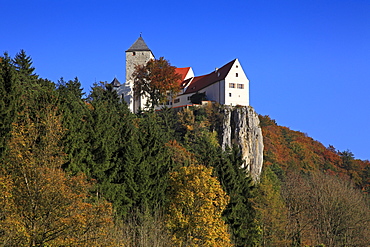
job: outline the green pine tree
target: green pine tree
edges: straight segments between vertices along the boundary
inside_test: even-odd
[[[246,169],[242,167],[243,162],[238,148],[235,147],[227,152],[217,168],[219,179],[225,190],[230,197],[230,201],[223,214],[227,224],[229,225],[232,235],[232,239],[235,246],[241,247],[248,246],[258,246],[259,236],[259,232],[256,217],[256,212],[253,203],[255,196],[255,187],[251,178]]]
[[[83,97],[84,94],[81,84],[76,77],[74,80],[64,81],[62,77],[58,82],[57,89],[59,101],[59,110],[63,116],[62,122],[65,129],[65,133],[62,140],[64,145],[64,150],[67,155],[66,161],[63,165],[63,168],[75,174],[79,172],[89,173],[88,165],[91,161],[89,134],[91,132],[92,124],[91,112],[88,105]]]
[[[6,148],[6,144],[8,140],[10,132],[12,128],[12,123],[14,122],[16,111],[16,106],[15,87],[14,83],[15,69],[12,63],[11,59],[7,53],[4,53],[4,56],[0,57],[0,161],[4,156]]]

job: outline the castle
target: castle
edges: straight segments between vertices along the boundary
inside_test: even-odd
[[[170,100],[164,105],[157,107],[160,108],[164,106],[171,107],[181,107],[194,104],[191,101],[191,96],[195,94],[201,94],[205,96],[208,101],[217,102],[221,104],[234,106],[236,105],[249,106],[249,81],[240,64],[239,60],[236,59],[232,61],[208,74],[199,76],[195,76],[191,67],[181,68],[176,68],[176,72],[181,75],[181,81],[179,81],[181,87],[181,91],[174,99]],[[145,65],[151,59],[155,58],[152,51],[148,48],[141,35],[126,52],[126,82],[122,85],[115,77],[111,84],[120,97],[126,101],[131,111],[136,112],[140,109],[144,109],[147,103],[147,99],[144,95],[138,99],[134,98],[133,86],[134,80],[132,76],[135,69],[135,65]]]

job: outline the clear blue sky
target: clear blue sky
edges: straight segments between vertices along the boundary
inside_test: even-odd
[[[42,1],[0,0],[1,18],[0,52],[8,51],[12,57],[23,48],[32,58],[38,75],[56,82],[61,77],[68,80],[77,76],[87,92],[95,81],[111,81],[116,76],[123,83],[125,76],[125,52],[142,32],[144,39],[157,58],[163,56],[177,67],[192,66],[196,75],[206,74],[238,57],[251,82],[250,87],[251,104],[257,112],[275,119],[278,124],[306,133],[326,146],[330,144],[342,151],[348,149],[353,152],[356,158],[370,159],[370,99],[370,0],[277,0],[181,1],[112,1],[46,0]]]

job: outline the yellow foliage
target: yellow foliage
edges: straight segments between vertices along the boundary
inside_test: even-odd
[[[85,175],[69,176],[61,169],[64,159],[64,153],[59,145],[63,130],[61,126],[59,116],[56,115],[56,109],[50,108],[45,110],[46,114],[35,121],[28,117],[26,112],[14,125],[9,144],[8,162],[0,172],[0,245],[11,246],[113,246],[110,242],[105,240],[109,231],[113,226],[111,204],[104,201],[91,202],[89,191],[92,185],[88,182]]]
[[[222,220],[221,215],[227,204],[229,199],[225,192],[222,189],[217,179],[212,176],[212,169],[201,165],[192,165],[181,167],[179,171],[171,173],[170,182],[170,204],[168,210],[167,221],[167,226],[173,234],[173,239],[174,246],[231,246],[230,239],[225,222]]]

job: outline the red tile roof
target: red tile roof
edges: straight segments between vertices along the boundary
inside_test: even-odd
[[[184,81],[184,80],[190,69],[190,67],[185,67],[187,68],[176,68],[175,71],[176,73],[181,75],[181,82]]]
[[[195,77],[193,79],[190,84],[187,88],[184,94],[194,93],[212,84],[222,80],[225,79],[236,59],[234,59],[234,60],[228,63],[219,69],[218,69],[211,73],[206,75]]]

